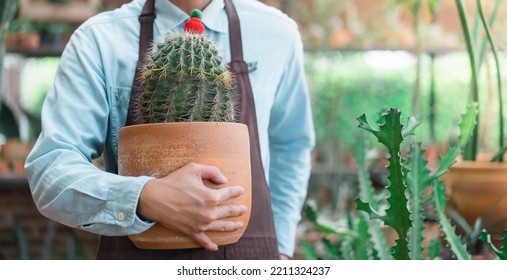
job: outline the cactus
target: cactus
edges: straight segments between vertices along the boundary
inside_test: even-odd
[[[219,51],[212,41],[203,35],[204,27],[200,20],[202,13],[198,10],[194,10],[191,15],[191,19],[185,24],[185,33],[177,33],[165,38],[162,42],[154,45],[140,74],[141,94],[137,104],[137,111],[138,123],[154,123],[177,122],[206,121],[221,122],[234,120],[234,107],[232,95],[232,89],[233,77]]]

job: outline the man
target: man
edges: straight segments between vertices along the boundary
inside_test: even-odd
[[[43,130],[26,164],[26,168],[35,202],[42,214],[63,224],[102,235],[97,258],[267,259],[291,257],[294,251],[296,228],[305,196],[310,167],[310,152],[314,144],[313,126],[303,66],[302,47],[296,24],[285,15],[256,1],[205,0],[136,0],[114,11],[103,13],[89,20],[74,33],[62,56],[54,86],[48,95],[43,108]],[[258,160],[252,160],[253,194],[252,217],[244,236],[237,244],[217,247],[206,235],[205,231],[233,231],[245,225],[224,220],[225,218],[242,215],[246,210],[244,205],[224,205],[226,199],[242,195],[242,186],[228,186],[215,191],[205,187],[201,181],[208,178],[218,184],[226,184],[227,180],[216,167],[190,164],[162,178],[140,177],[127,177],[116,175],[118,129],[126,124],[130,112],[128,108],[136,87],[132,87],[137,62],[151,37],[156,43],[165,35],[182,30],[190,12],[195,8],[203,10],[202,20],[206,28],[205,34],[217,42],[235,73],[238,95],[242,97],[241,121],[249,125],[252,154]],[[204,249],[155,251],[135,249],[125,236],[142,232],[153,226],[154,221],[183,232],[202,245]],[[93,158],[99,157],[103,152],[106,163],[106,172],[97,169],[90,163]],[[140,28],[140,22],[147,22],[154,30]],[[240,26],[234,20],[239,15]]]

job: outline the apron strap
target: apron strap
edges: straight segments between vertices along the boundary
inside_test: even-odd
[[[231,54],[231,58],[230,67],[235,71],[232,71],[236,74],[248,73],[248,68],[246,64],[245,66],[243,55],[243,47],[241,35],[240,24],[238,15],[236,10],[233,5],[232,0],[225,0],[226,11],[228,18],[230,44]]]
[[[128,110],[126,125],[127,126],[133,125],[137,123],[136,116],[132,113],[135,111],[136,101],[139,95],[140,82],[138,78],[138,72],[142,69],[145,57],[153,40],[153,26],[155,18],[154,0],[147,0],[139,17],[140,25],[139,50],[138,61],[136,66],[136,70],[134,78]]]
[[[235,84],[238,104],[236,104],[237,110],[236,121],[246,124],[249,128],[249,132],[253,139],[258,139],[258,132],[255,105],[250,79],[248,72],[248,66],[243,57],[243,48],[240,24],[239,18],[236,10],[231,0],[225,0],[225,5],[229,26],[229,34],[231,54],[231,61],[229,65],[235,77]]]

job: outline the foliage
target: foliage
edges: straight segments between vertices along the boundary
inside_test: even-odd
[[[412,64],[402,65],[402,61],[411,59],[403,52],[324,52],[320,53],[306,52],[306,70],[312,95],[312,107],[317,139],[317,153],[328,157],[331,152],[343,154],[354,149],[357,141],[356,122],[347,116],[360,114],[365,111],[368,118],[376,118],[381,111],[390,107],[400,108],[404,112],[410,112],[411,108],[412,80],[414,70]],[[466,104],[467,100],[463,96],[463,88],[467,83],[468,77],[466,57],[463,53],[450,53],[438,57],[435,61],[435,87],[437,92],[446,92],[439,95],[436,111],[436,141],[432,141],[429,134],[427,114],[417,119],[423,123],[418,130],[418,137],[424,144],[433,143],[445,143],[454,131],[455,117]],[[387,57],[392,64],[399,64],[399,67],[387,69],[371,63],[370,58],[379,59],[383,56]],[[423,77],[423,100],[427,99],[429,86],[427,77]],[[428,57],[424,56],[424,69],[423,74],[427,73]],[[327,151],[321,151],[330,141],[334,148]],[[429,112],[428,104],[424,103],[423,111]],[[495,130],[490,137],[497,137]],[[489,148],[492,143],[483,142]],[[502,56],[501,64],[506,62]],[[487,81],[482,80],[481,85]]]
[[[399,235],[396,245],[392,250],[392,254],[395,259],[422,259],[422,249],[420,245],[422,241],[423,221],[424,217],[423,213],[424,191],[428,185],[433,185],[433,195],[435,207],[442,230],[454,254],[460,259],[466,259],[470,256],[462,252],[467,250],[462,246],[460,238],[456,234],[445,214],[445,197],[439,187],[441,183],[439,176],[446,172],[449,167],[456,159],[459,154],[459,150],[466,144],[471,134],[469,131],[474,128],[475,118],[477,114],[477,103],[468,106],[460,125],[461,133],[459,141],[459,145],[449,148],[448,154],[444,156],[433,174],[426,168],[427,162],[424,158],[424,150],[419,143],[412,143],[406,159],[401,158],[400,148],[405,135],[410,135],[416,126],[409,121],[406,127],[410,132],[403,133],[404,128],[401,122],[401,112],[397,109],[391,109],[383,114],[381,122],[378,129],[372,127],[364,115],[358,117],[359,127],[373,133],[381,143],[387,147],[389,154],[389,184],[387,188],[390,194],[387,200],[389,207],[384,215],[379,215],[374,212],[368,202],[357,199],[358,209],[367,212],[372,219],[380,219],[393,228]]]
[[[23,16],[15,19],[11,22],[7,31],[10,33],[34,33],[39,31],[39,25],[35,22],[31,20],[28,16]]]
[[[380,214],[371,208],[370,204],[364,202],[360,199],[356,199],[357,209],[368,213],[371,218],[382,220],[386,225],[391,227],[398,233],[399,237],[395,246],[392,254],[395,259],[409,259],[408,238],[407,240],[408,231],[411,226],[410,212],[407,207],[408,200],[405,194],[406,187],[404,178],[400,147],[403,140],[402,131],[403,126],[400,122],[401,118],[401,110],[392,108],[382,115],[384,121],[379,124],[379,129],[373,128],[368,122],[364,114],[358,117],[359,127],[368,131],[375,135],[379,142],[387,147],[389,154],[388,158],[389,162],[389,176],[388,178],[389,184],[386,188],[390,193],[387,202],[391,205],[386,211],[385,215]]]
[[[480,91],[479,84],[479,72],[482,56],[482,50],[477,48],[480,39],[479,36],[475,36],[471,30],[470,24],[463,0],[455,0],[466,45],[467,52],[469,57],[469,61],[471,72],[470,80],[471,86],[471,95],[473,102],[479,102],[479,95]],[[503,155],[505,151],[504,147],[503,114],[502,90],[500,65],[494,41],[491,34],[490,27],[491,22],[488,23],[485,17],[480,0],[476,0],[476,7],[478,12],[479,22],[486,32],[487,40],[490,46],[495,60],[498,84],[498,99],[499,109],[498,113],[499,125],[499,153],[493,158],[503,162]],[[480,137],[479,134],[479,130],[476,126],[470,145],[464,154],[464,160],[475,160],[477,156]],[[496,14],[500,1],[496,1],[494,8],[493,14]],[[478,26],[476,24],[476,30],[478,30]]]
[[[402,144],[407,138],[412,136],[418,124],[413,118],[409,118],[406,125],[402,125],[401,118],[401,111],[396,108],[392,108],[383,113],[381,118],[376,127],[370,124],[365,115],[358,117],[359,127],[374,135],[388,150],[389,171],[388,182],[383,200],[380,200],[368,190],[367,176],[363,166],[359,168],[360,195],[356,200],[357,209],[369,215],[371,220],[367,223],[364,219],[364,214],[352,215],[350,227],[353,233],[347,239],[343,239],[339,244],[343,247],[347,245],[347,250],[354,252],[355,258],[376,259],[424,259],[422,246],[424,226],[423,222],[425,218],[423,210],[424,197],[428,186],[432,186],[431,195],[438,221],[447,243],[457,259],[470,259],[470,255],[461,241],[445,212],[445,196],[440,178],[455,161],[461,150],[470,137],[477,114],[477,103],[467,106],[467,111],[462,117],[462,122],[459,126],[462,132],[457,144],[448,149],[448,153],[442,157],[437,168],[432,172],[426,167],[427,162],[424,158],[424,150],[419,142],[412,141],[406,157],[403,157]],[[386,224],[397,232],[398,238],[392,248],[388,249],[385,243],[380,243],[373,238],[379,238],[373,233],[379,233]],[[440,249],[433,243],[431,250],[431,259]],[[317,215],[313,212],[310,220],[314,222],[318,221]],[[359,157],[358,164],[364,165],[364,159]],[[386,203],[385,211],[379,206]],[[387,250],[391,255],[381,253]],[[367,244],[367,249],[363,248]]]
[[[234,108],[232,98],[232,75],[214,43],[206,37],[196,32],[186,32],[171,35],[153,47],[146,63],[140,74],[141,86],[141,95],[137,108],[140,123],[155,123],[189,121],[232,121],[234,117]],[[193,12],[190,22],[201,15]]]
[[[491,235],[486,231],[482,231],[480,239],[487,244],[491,250],[492,251],[496,254],[499,259],[503,260],[507,260],[507,228],[504,232],[504,236],[502,240],[502,246],[500,249],[496,248],[491,239]]]
[[[345,149],[350,149],[355,146],[357,136],[354,134],[355,122],[345,116],[352,115],[357,115],[361,112],[378,112],[378,103],[409,110],[410,101],[408,97],[410,93],[411,83],[406,74],[412,70],[402,69],[389,71],[376,69],[368,65],[365,61],[366,53],[335,53],[306,53],[307,63],[306,70],[312,91],[312,102],[318,143],[322,143],[330,138],[339,143]],[[320,148],[324,145],[316,145]]]

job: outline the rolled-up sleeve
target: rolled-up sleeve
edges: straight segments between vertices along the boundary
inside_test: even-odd
[[[104,235],[125,235],[143,232],[154,224],[138,219],[136,209],[141,190],[150,177],[126,177],[104,172],[93,165],[91,161],[102,153],[107,133],[110,108],[106,88],[106,83],[98,46],[88,29],[84,26],[74,33],[62,56],[53,87],[48,94],[43,106],[42,117],[42,131],[27,160],[25,166],[35,204],[42,214],[65,225]]]
[[[269,182],[276,229],[280,252],[291,257],[294,251],[297,226],[301,218],[301,211],[307,192],[308,181],[311,168],[311,151],[314,146],[315,137],[309,96],[304,69],[302,44],[299,35],[295,32],[293,48],[287,62],[287,66],[277,90],[271,114],[269,129],[270,157]]]

